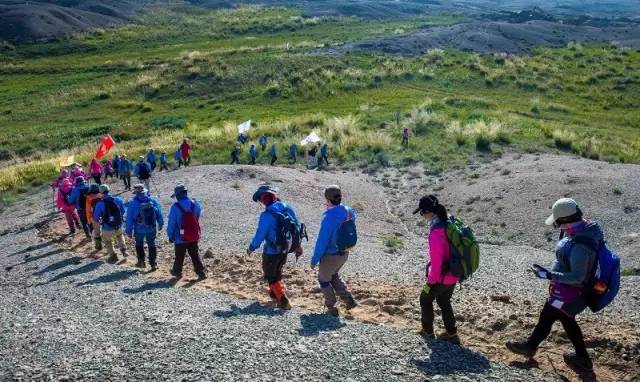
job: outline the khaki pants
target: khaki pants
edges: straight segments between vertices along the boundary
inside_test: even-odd
[[[95,239],[97,239],[101,237],[101,227],[99,223],[95,222],[94,222],[92,226],[93,226],[93,232],[92,232],[94,240]]]
[[[114,231],[103,230],[102,235],[103,243],[106,248],[108,256],[116,256],[113,245],[113,241],[115,238],[116,243],[121,252],[126,252],[126,245],[125,243],[123,230],[124,229],[120,228]]]
[[[333,308],[337,302],[336,295],[340,297],[343,301],[348,303],[353,301],[353,297],[348,290],[346,285],[339,275],[339,271],[346,262],[348,258],[348,254],[342,255],[324,255],[321,259],[319,266],[318,278],[321,289],[325,299],[325,306],[328,308]]]

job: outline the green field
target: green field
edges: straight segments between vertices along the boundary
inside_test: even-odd
[[[355,54],[330,54],[326,50],[350,41],[410,32],[428,25],[459,22],[457,17],[421,17],[409,20],[369,21],[351,17],[305,18],[297,10],[252,8],[222,11],[182,7],[152,9],[128,26],[78,35],[52,42],[22,45],[0,44],[0,184],[3,201],[56,175],[56,159],[74,153],[81,162],[89,159],[100,136],[109,133],[120,143],[118,150],[135,156],[150,146],[171,152],[186,135],[194,141],[196,163],[226,163],[236,136],[235,125],[249,118],[255,122],[254,138],[263,132],[275,138],[281,152],[314,129],[329,142],[333,154],[343,165],[375,171],[376,167],[421,162],[432,172],[463,164],[472,156],[495,157],[508,150],[534,152],[561,151],[607,161],[636,163],[640,161],[640,52],[606,47],[572,45],[561,49],[537,48],[531,56],[480,56],[464,52],[436,50],[412,58]],[[401,131],[406,125],[414,133],[408,150],[399,145]]]

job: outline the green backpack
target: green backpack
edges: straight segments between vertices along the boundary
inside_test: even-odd
[[[460,282],[467,280],[479,268],[480,255],[479,246],[472,229],[464,223],[461,219],[454,217],[450,217],[446,224],[446,234],[450,244],[451,252],[451,258],[447,263],[446,270],[460,278]]]

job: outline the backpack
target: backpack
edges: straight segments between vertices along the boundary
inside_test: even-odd
[[[145,165],[147,164],[140,164],[139,167],[139,171],[138,175],[139,179],[144,180],[151,178],[149,177],[151,176],[147,166]]]
[[[175,204],[182,214],[183,219],[182,224],[180,231],[180,236],[183,241],[188,243],[195,242],[199,241],[200,237],[201,231],[199,223],[199,219],[195,213],[195,204],[192,199],[189,211],[184,210],[181,205],[177,201]]]
[[[447,261],[446,270],[459,278],[461,282],[469,278],[479,268],[479,259],[480,255],[479,246],[472,229],[464,223],[461,219],[451,216],[445,224],[446,235],[450,245],[451,259]]]
[[[118,206],[114,200],[110,199],[107,200],[103,199],[103,202],[105,207],[102,219],[103,224],[106,224],[114,228],[118,227],[122,225],[122,214]]]
[[[85,209],[86,207],[86,198],[89,190],[88,188],[84,188],[79,190],[79,206],[81,206],[82,207],[78,209],[80,210]]]
[[[287,254],[295,252],[297,248],[301,245],[301,237],[302,237],[300,228],[293,218],[286,211],[282,213],[267,210],[276,220],[276,242],[271,244],[279,248],[283,253]]]
[[[350,212],[347,210],[347,215],[345,220],[340,226],[337,231],[337,235],[336,244],[339,251],[344,251],[348,250],[352,248],[356,245],[357,241],[357,231],[356,227],[355,222]]]
[[[138,215],[136,221],[137,225],[142,225],[148,228],[156,228],[156,211],[155,207],[151,201],[140,202],[139,207]]]
[[[621,273],[621,268],[619,256],[608,248],[605,241],[595,242],[597,241],[584,237],[575,237],[571,239],[574,244],[582,244],[593,250],[596,254],[596,259],[590,279],[585,285],[586,290],[587,304],[593,312],[597,312],[603,309],[613,301],[618,293],[620,285]]]

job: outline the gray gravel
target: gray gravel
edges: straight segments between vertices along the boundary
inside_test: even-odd
[[[503,380],[536,381],[557,379],[535,370],[523,370],[490,363],[481,355],[449,344],[437,343],[424,344],[414,335],[406,331],[295,312],[280,313],[254,304],[214,293],[183,288],[167,288],[167,282],[146,280],[135,272],[93,260],[84,260],[59,250],[51,243],[38,241],[33,225],[42,219],[42,214],[27,214],[23,211],[0,216],[7,223],[0,233],[0,283],[3,302],[0,306],[0,379],[5,380],[214,380],[414,380]],[[33,206],[43,201],[46,193],[30,198],[27,204]]]

